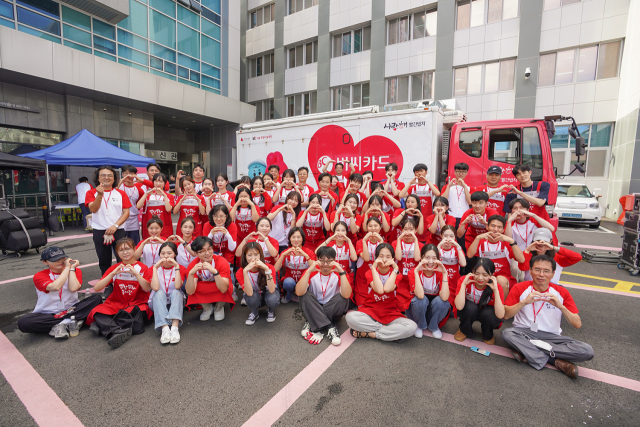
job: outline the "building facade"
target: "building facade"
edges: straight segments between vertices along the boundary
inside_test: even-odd
[[[575,172],[559,181],[585,183],[598,195],[605,214],[613,218],[620,214],[619,196],[640,190],[640,150],[634,150],[640,138],[638,119],[640,101],[640,28],[632,24],[640,17],[640,2],[623,0],[241,0],[241,76],[240,99],[256,106],[255,121],[372,105],[387,109],[396,109],[431,101],[455,98],[469,120],[538,117],[557,114],[574,117],[587,143],[586,170],[584,174]],[[554,164],[560,176],[571,173],[574,145],[565,126],[558,126],[552,145]]]
[[[240,4],[233,0],[80,0],[55,2],[50,0],[0,0],[0,150],[12,153],[23,153],[55,144],[85,129],[128,151],[155,158],[166,173],[175,173],[179,168],[189,172],[194,164],[203,163],[208,175],[227,171],[233,160],[235,133],[239,125],[255,119],[254,107],[240,101]],[[40,192],[39,177],[4,173],[6,195],[25,196]],[[91,170],[79,168],[53,168],[54,193],[73,193],[79,176],[88,174]]]

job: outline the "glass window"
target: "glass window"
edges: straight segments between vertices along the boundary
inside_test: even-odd
[[[467,81],[468,71],[467,66],[463,68],[458,68],[454,70],[454,96],[462,96],[466,95],[467,89]]]
[[[432,99],[433,97],[433,74],[432,72],[428,72],[424,74],[423,81],[423,98],[421,99]]]
[[[250,28],[252,29],[256,27],[257,25],[257,16],[256,12],[252,12],[250,15]]]
[[[612,124],[599,124],[595,125],[592,125],[592,132],[591,139],[589,145],[591,147],[608,147],[610,144],[611,132]]]
[[[255,12],[257,16],[257,23],[256,21],[257,26],[259,26],[263,24],[263,9],[259,9]]]
[[[341,56],[342,35],[338,35],[334,35],[333,38],[333,56],[331,57],[337,57]]]
[[[554,168],[558,169],[557,170],[557,174],[565,174],[565,156],[566,152],[564,151],[552,151],[552,155]],[[558,189],[560,193],[560,185]]]
[[[469,28],[470,16],[471,5],[470,4],[470,0],[462,1],[458,2],[457,7],[457,17],[456,30],[460,30]]]
[[[293,68],[296,66],[295,63],[295,48],[291,48],[290,50],[289,48],[289,68]]]
[[[17,21],[49,33],[54,34],[60,36],[60,23],[54,20],[20,7],[17,7]]]
[[[600,44],[598,59],[598,67],[597,78],[600,79],[617,77],[618,73],[618,68],[620,48],[620,42]]]
[[[470,26],[473,27],[483,25],[484,23],[485,0],[472,0],[470,22]]]
[[[50,17],[55,19],[59,19],[60,14],[59,13],[58,3],[50,1],[36,0],[17,0],[17,4],[26,6],[32,9]]]
[[[302,0],[296,0],[296,12],[302,11],[304,8],[304,1]],[[298,113],[297,115],[299,115]]]
[[[183,7],[178,6],[178,20],[183,23],[192,27],[199,30],[199,15],[198,15]]]
[[[91,31],[91,18],[88,16],[80,12],[62,5],[62,20],[67,23],[88,31]]]
[[[482,64],[468,67],[468,77],[467,94],[470,95],[477,94],[481,93],[482,77]]]
[[[556,126],[556,132],[552,139],[551,138],[550,144],[552,149],[567,148],[568,146],[569,135],[568,132],[568,126]]]
[[[109,53],[116,54],[116,45],[114,42],[105,39],[94,34],[93,39],[94,48],[100,50],[104,51]]]
[[[178,23],[178,31],[177,36],[178,43],[177,50],[188,55],[198,58],[200,57],[200,50],[198,32],[182,24]]]
[[[270,54],[270,66],[271,72],[275,72],[274,63],[274,54]]]
[[[539,86],[543,86],[554,85],[555,73],[556,53],[544,55],[540,55],[540,67],[539,71],[538,82]]]
[[[509,60],[505,61],[500,61],[500,82],[499,91],[514,90],[515,66],[515,60]]]
[[[362,51],[362,30],[360,29],[354,31],[354,53],[358,53]]]
[[[118,42],[142,51],[148,52],[147,41],[146,39],[137,36],[133,34],[127,32],[121,29],[118,29]]]
[[[493,161],[497,161],[514,165],[520,163],[519,142],[520,144],[520,129],[496,129],[490,131],[489,136],[490,137],[488,159]]]
[[[80,45],[81,44],[74,43],[68,40],[64,40],[64,45],[75,49],[78,50],[91,54],[92,52],[91,48]]]
[[[594,177],[605,177],[605,172],[607,156],[607,150],[587,150],[587,159],[586,170],[587,176]]]
[[[366,51],[371,49],[371,28],[372,27],[368,26],[363,29],[363,41],[362,43],[363,47],[363,51]]]
[[[271,9],[271,13],[272,21],[275,21],[275,3],[273,4],[271,4],[270,9]],[[272,105],[273,106],[273,101],[271,101]],[[272,114],[273,112],[273,108],[272,109]],[[273,113],[272,116],[271,118],[273,118]]]
[[[159,58],[152,56],[150,56],[150,67],[160,70],[163,70],[163,61]]]
[[[310,114],[310,100],[311,94],[307,93],[303,95],[304,103],[303,110],[303,114],[305,115]]]
[[[119,43],[118,48],[118,56],[147,66],[149,62],[147,54],[138,51],[130,48]]]
[[[271,73],[270,64],[270,58],[269,60],[270,55],[266,55],[264,58],[263,65],[264,63],[264,74],[268,74]]]
[[[351,34],[349,31],[348,33],[344,33],[342,36],[342,55],[349,55],[351,52]]]
[[[202,29],[201,31],[205,34],[212,37],[217,40],[221,40],[221,27],[211,22],[206,19],[202,18],[201,21]]]
[[[577,77],[577,82],[591,81],[595,79],[596,72],[597,54],[597,46],[586,48],[580,48],[579,53],[579,57]]]
[[[419,74],[411,76],[411,101],[418,101],[422,99],[423,92],[422,91],[423,78],[423,74]]]
[[[220,69],[215,67],[210,66],[207,64],[203,63],[202,66],[202,73],[206,74],[217,79],[220,79]]]
[[[178,64],[196,71],[200,71],[200,62],[197,60],[182,54],[178,53]]]
[[[264,7],[264,22],[267,23],[272,21],[271,9],[271,5]]]
[[[485,64],[484,94],[485,93],[497,92],[499,88],[500,77],[499,73],[500,63],[496,62],[494,63]]]
[[[176,2],[169,0],[149,0],[149,5],[154,8],[163,13],[173,18],[177,17],[176,16]]]
[[[313,62],[313,45],[312,43],[308,43],[306,44],[305,45],[305,64],[309,64]]]
[[[558,8],[561,6],[561,0],[544,0],[544,11],[553,9]]]
[[[254,59],[249,59],[250,78],[252,78],[256,77],[256,60]]]
[[[422,12],[414,14],[413,31],[413,39],[423,38],[425,35],[425,12]]]
[[[94,17],[93,22],[93,33],[99,35],[103,37],[111,40],[115,40],[115,27],[101,21],[97,20]]]
[[[474,131],[462,131],[459,135],[459,146],[462,151],[471,157],[480,158],[482,153],[482,139],[483,133],[479,129]]]
[[[335,111],[340,110],[340,103],[341,89],[339,88],[334,88],[332,91],[333,100],[332,105],[332,111]]]
[[[317,92],[312,92],[311,95],[311,103],[310,112],[311,114],[315,114],[317,111]]]
[[[219,15],[221,14],[221,1],[219,0],[202,0],[201,3],[205,6],[213,11]]]
[[[369,83],[366,83],[362,85],[362,106],[364,107],[369,106]]]
[[[318,62],[318,42],[317,40],[313,42],[313,63]]]
[[[389,104],[393,104],[397,103],[397,78],[390,78],[392,79],[387,79],[387,98],[386,103]]]
[[[397,19],[393,19],[388,21],[388,45],[392,45],[397,43],[397,28],[398,24]]]
[[[262,74],[262,59],[263,58],[259,57],[255,59],[256,76],[261,76]]]
[[[361,105],[361,85],[359,84],[355,84],[357,85],[353,85],[352,106],[352,108],[359,108]]]
[[[555,85],[570,83],[573,81],[573,72],[574,66],[575,50],[568,50],[568,51],[557,52],[557,59],[555,79]]]
[[[217,80],[211,78],[203,74],[201,75],[202,83],[215,88],[220,88],[220,82]]]
[[[200,81],[200,74],[196,72],[192,71],[190,73],[190,80],[194,81],[199,83]]]
[[[221,66],[221,46],[220,42],[214,40],[201,34],[202,52],[202,60],[217,66]]]
[[[432,11],[427,11],[426,18],[426,31],[425,35],[428,36],[433,36],[437,34],[437,10],[430,10]]]
[[[496,22],[502,20],[502,0],[489,0],[488,7],[488,12],[487,23],[491,23]]]
[[[588,125],[578,125],[578,130],[580,134],[580,136],[584,137],[585,141],[585,142],[588,146],[589,140],[590,126]],[[574,149],[575,147],[575,139],[571,137],[570,140],[569,145],[570,149]]]
[[[399,28],[398,39],[398,43],[404,42],[409,40],[410,36],[410,17],[401,17],[399,19],[398,30]]]
[[[95,50],[94,51],[94,55],[95,55],[102,58],[110,60],[114,62],[117,62],[116,58],[114,56]]]
[[[118,27],[128,30],[143,37],[147,38],[147,30],[148,26],[147,21],[147,6],[144,5],[134,0],[129,0],[129,16],[118,23]]]
[[[537,127],[526,127],[523,129],[522,144],[522,164],[530,166],[532,169],[532,179],[538,180],[542,179],[542,170],[543,164],[542,157],[542,153],[539,135]],[[539,172],[539,176],[534,176],[538,174]],[[540,171],[537,173],[537,169]]]
[[[288,13],[289,15],[295,13],[295,0],[289,0],[289,8]]]
[[[407,76],[397,77],[398,81],[398,93],[397,102],[401,103],[404,102],[408,102],[409,92],[409,77]]]
[[[152,54],[161,58],[172,62],[176,62],[176,55],[175,51],[151,42],[150,45],[150,50]]]
[[[303,54],[303,45],[298,45],[300,46],[296,46],[295,51],[296,55],[295,60],[296,58],[295,66],[301,66],[304,64],[303,59],[304,59]]]
[[[502,20],[506,20],[514,18],[518,16],[518,0],[504,0],[503,7],[503,13]]]
[[[255,118],[256,122],[261,121],[262,119],[262,102],[258,102],[253,104],[251,104],[256,106],[256,114]]]
[[[63,24],[63,36],[67,39],[69,39],[85,45],[91,46],[91,34],[87,32],[78,29],[70,26],[66,24]]]
[[[302,114],[302,96],[300,93],[299,95],[295,95],[295,116],[298,116]]]
[[[341,109],[346,109],[350,108],[350,87],[348,86],[344,86],[342,87],[341,100]]]

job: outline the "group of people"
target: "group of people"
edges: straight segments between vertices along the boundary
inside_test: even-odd
[[[494,333],[506,319],[514,317],[513,326],[501,332],[517,361],[525,361],[538,370],[548,362],[575,379],[578,372],[574,363],[593,358],[591,346],[560,335],[562,316],[576,329],[582,325],[571,294],[558,282],[562,268],[577,263],[582,257],[559,246],[546,210],[550,185],[545,182],[533,182],[527,164],[512,168],[519,185],[501,185],[502,169],[492,165],[487,172],[485,185],[472,188],[464,181],[470,169],[464,162],[454,165],[454,174],[441,190],[428,178],[428,166],[419,163],[413,167],[414,176],[407,185],[396,179],[399,167],[394,163],[386,164],[384,181],[373,181],[373,172],[356,173],[352,163],[331,160],[317,177],[318,191],[308,185],[309,168],[281,170],[273,164],[263,176],[243,177],[231,192],[227,175],[220,173],[213,180],[204,176],[204,168],[196,166],[191,177],[179,174],[175,195],[168,193],[168,179],[154,163],[147,166],[148,180],[138,176],[135,166],[123,166],[121,178],[110,165],[96,169],[94,187],[86,193],[85,204],[92,214],[93,239],[102,276],[93,289],[108,295],[104,301],[95,295],[78,301],[77,292],[83,283],[78,261],[69,259],[61,248],[53,247],[42,252],[42,262],[48,267],[33,277],[39,300],[33,313],[20,317],[19,326],[23,332],[48,332],[58,338],[67,337],[70,322],[86,322],[97,335],[106,337],[110,346],[119,347],[133,335],[144,332],[144,325],[153,316],[161,343],[179,343],[184,309],[201,309],[200,320],[223,321],[227,303],[231,312],[239,299],[236,289],[243,289],[241,304],[249,307],[246,325],[254,325],[260,316],[260,307],[266,307],[266,322],[275,322],[277,306],[297,300],[306,319],[300,335],[311,344],[319,344],[325,337],[335,346],[342,342],[336,325],[344,315],[353,337],[401,342],[412,336],[420,339],[427,329],[435,339],[442,339],[441,327],[453,316],[460,324],[454,338],[460,342],[473,335],[473,324],[478,321],[484,343],[494,345]],[[180,214],[174,231],[171,214]],[[118,263],[111,266],[112,250]],[[334,175],[326,171],[333,163]]]

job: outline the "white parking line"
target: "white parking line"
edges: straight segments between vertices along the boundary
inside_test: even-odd
[[[585,228],[562,227],[562,225],[559,225],[558,231],[584,232],[591,233],[598,233],[615,234],[619,234],[615,232],[605,228],[601,226],[597,229]]]

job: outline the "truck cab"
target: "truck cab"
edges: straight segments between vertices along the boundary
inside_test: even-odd
[[[472,185],[486,185],[486,172],[490,166],[499,166],[503,170],[501,184],[519,184],[511,172],[516,165],[528,165],[532,171],[531,180],[536,181],[545,181],[551,185],[548,203],[546,208],[555,226],[557,226],[557,217],[552,217],[557,197],[557,183],[554,171],[550,141],[555,129],[553,123],[540,119],[508,119],[455,123],[450,130],[450,142],[446,162],[446,171],[447,181],[455,176],[454,165],[461,162],[469,164],[470,168],[466,181]]]

